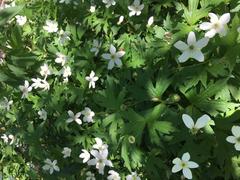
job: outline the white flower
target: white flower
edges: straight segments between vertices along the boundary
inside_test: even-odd
[[[80,125],[82,124],[82,122],[80,118],[79,117],[81,116],[81,112],[76,113],[76,115],[74,115],[74,114],[70,109],[68,112],[69,117],[66,122],[69,123],[73,122],[74,121]]]
[[[86,173],[86,177],[87,175],[86,180],[96,180],[94,173],[92,173],[89,171],[87,172]]]
[[[47,112],[43,109],[42,109],[38,111],[39,119],[46,120],[47,118]]]
[[[183,114],[182,117],[182,119],[184,123],[186,126],[187,127],[190,129],[193,134],[196,134],[198,131],[200,129],[207,125],[209,121],[211,118],[207,115],[205,114],[201,116],[201,117],[197,119],[196,123],[194,123],[193,119],[188,115],[187,114]]]
[[[27,98],[28,94],[28,93],[32,91],[32,87],[28,85],[30,84],[29,83],[26,79],[24,82],[24,85],[20,85],[19,88],[22,92],[22,97],[20,98]]]
[[[84,115],[83,121],[86,122],[90,123],[93,122],[93,118],[95,115],[96,114],[92,111],[91,110],[90,108],[86,107],[85,108],[81,113]]]
[[[104,151],[108,149],[108,145],[103,143],[102,139],[101,139],[97,137],[96,139],[95,137],[96,144],[93,145],[94,150],[95,149],[98,149],[100,151]]]
[[[96,5],[91,5],[89,11],[92,13],[94,13],[96,9]]]
[[[238,151],[240,151],[240,126],[233,126],[231,130],[233,135],[234,136],[229,136],[226,138],[226,142],[227,141],[230,143],[234,144],[235,149]]]
[[[58,23],[55,21],[50,20],[46,20],[46,24],[47,25],[43,26],[43,29],[49,32],[49,33],[53,33],[58,31]]]
[[[99,79],[96,75],[95,77],[95,72],[93,71],[92,70],[89,76],[85,76],[87,77],[85,78],[88,82],[89,80],[89,88],[92,88],[90,87],[95,88],[95,82]]]
[[[141,179],[137,174],[136,172],[132,172],[131,174],[126,176],[126,180],[141,180]]]
[[[71,0],[59,0],[59,4],[60,3],[70,4]]]
[[[64,154],[63,158],[66,158],[71,156],[71,149],[67,147],[64,147],[63,151],[62,152],[63,156]]]
[[[63,66],[62,73],[64,78],[69,78],[67,77],[71,76],[71,68],[69,66],[65,66],[64,68]]]
[[[39,78],[35,79],[35,78],[30,79],[34,82],[33,83],[31,86],[35,89],[40,88],[45,91],[45,90],[49,90],[50,88],[50,87],[49,83],[45,80],[43,80]]]
[[[117,24],[120,25],[123,21],[124,20],[124,16],[120,16],[118,21]]]
[[[10,110],[10,106],[13,104],[13,100],[9,100],[5,97],[3,97],[4,99],[0,104],[1,108],[6,109],[4,110],[9,111]]]
[[[190,58],[196,59],[197,61],[202,62],[204,61],[204,56],[201,50],[203,47],[207,46],[209,39],[207,38],[203,38],[197,41],[196,42],[196,37],[194,32],[190,32],[187,39],[187,44],[182,41],[179,41],[174,44],[174,47],[182,51],[182,55],[178,57],[178,61],[181,63],[183,63],[187,61]]]
[[[210,18],[210,22],[204,22],[201,24],[200,25],[200,29],[205,30],[207,31],[205,35],[205,37],[211,38],[215,36],[217,33],[221,36],[226,36],[227,32],[227,24],[230,20],[230,13],[227,13],[223,14],[219,19],[217,15],[213,13],[210,13],[208,14]]]
[[[96,39],[94,39],[93,42],[93,46],[90,50],[91,52],[95,52],[95,55],[96,57],[99,52],[100,47],[101,49],[102,42]]]
[[[16,18],[16,22],[21,26],[23,26],[27,21],[27,17],[25,16],[20,16],[19,15],[15,16]]]
[[[61,64],[63,66],[64,66],[68,59],[67,56],[59,52],[56,53],[57,59],[56,57],[55,62]]]
[[[57,165],[57,160],[52,161],[49,159],[47,159],[43,162],[45,162],[45,164],[42,168],[44,169],[42,170],[49,171],[50,175],[51,174],[55,171],[60,171],[60,169]]]
[[[172,168],[172,172],[174,173],[178,172],[182,170],[183,174],[183,176],[187,178],[188,179],[192,179],[192,173],[190,169],[191,168],[198,168],[199,166],[198,164],[192,161],[188,161],[190,160],[190,154],[187,152],[183,154],[181,159],[177,157],[178,158],[176,158],[171,162],[175,165]]]
[[[119,175],[120,174],[115,171],[111,170],[108,172],[109,176],[108,175],[107,180],[120,180],[121,179]]]
[[[144,4],[140,4],[140,0],[134,0],[133,4],[130,6],[128,6],[128,8],[130,11],[129,15],[130,17],[135,15],[138,16],[142,13],[141,12],[144,8]]]
[[[83,163],[87,163],[85,162],[89,161],[90,157],[90,154],[87,150],[83,149],[82,148],[82,153],[79,155],[80,156],[78,157],[83,159]]]
[[[14,141],[15,137],[14,139],[14,136],[11,134],[8,135],[4,134],[1,136],[1,140],[2,138],[5,144],[6,143],[10,145],[12,145]]]
[[[59,35],[59,41],[60,45],[63,45],[70,40],[70,33],[62,30],[60,30]]]
[[[147,27],[149,27],[153,24],[154,20],[154,17],[152,15],[148,20]]]
[[[108,8],[112,5],[114,6],[116,4],[115,0],[102,0],[103,3],[106,4],[107,9]]]
[[[104,174],[104,170],[105,166],[113,167],[112,163],[111,161],[107,159],[108,153],[108,151],[104,151],[100,152],[96,150],[91,150],[91,153],[94,157],[95,158],[90,160],[86,163],[91,166],[96,166],[96,170],[97,168],[99,172],[99,174]]]
[[[43,78],[46,79],[48,75],[52,75],[51,74],[50,70],[47,64],[45,64],[40,67],[40,72],[41,76],[45,77]]]
[[[120,58],[123,56],[124,56],[125,52],[124,51],[120,51],[116,52],[116,48],[112,45],[111,45],[109,50],[110,52],[110,54],[106,53],[102,55],[103,58],[109,60],[108,67],[109,71],[110,70],[115,66],[115,64],[119,67],[123,66],[122,65],[122,62]]]

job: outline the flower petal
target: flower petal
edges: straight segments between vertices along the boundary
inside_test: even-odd
[[[234,136],[236,137],[240,137],[240,126],[233,126],[231,130]]]
[[[91,166],[92,165],[96,165],[97,164],[97,160],[96,159],[92,159],[88,161],[87,164]]]
[[[217,15],[213,13],[209,13],[208,16],[209,14],[210,20],[213,24],[214,23],[218,21],[218,16]]]
[[[116,59],[115,62],[115,64],[119,67],[123,66],[122,65],[122,61],[120,59]]]
[[[111,54],[115,54],[116,53],[116,49],[111,43],[110,48],[111,49],[109,49]]]
[[[203,30],[208,30],[212,28],[212,24],[208,22],[202,22],[204,23],[200,24],[199,28]]]
[[[211,30],[206,33],[205,32],[205,37],[212,38],[215,36],[216,32],[216,30],[215,29],[211,29]]]
[[[240,151],[240,143],[236,143],[234,146],[237,151]]]
[[[191,53],[190,55],[189,51],[185,51],[182,53],[183,54],[179,56],[178,59],[179,62],[182,63],[186,62],[190,57]]]
[[[185,177],[188,179],[192,179],[192,173],[190,169],[188,168],[184,168],[183,171],[184,178]]]
[[[209,38],[205,38],[207,37],[203,38],[197,41],[195,45],[197,48],[201,49],[206,46],[207,46],[208,42],[209,42]]]
[[[188,163],[188,167],[191,168],[198,168],[200,166],[198,164],[192,161],[189,161]]]
[[[178,172],[183,168],[179,165],[181,164],[175,164],[172,168],[172,173],[174,173]]]
[[[174,45],[174,47],[180,50],[181,51],[183,51],[187,49],[188,47],[188,46],[185,42],[181,41],[177,41]]]
[[[109,70],[113,69],[114,65],[114,61],[112,60],[110,60],[108,64],[108,68]]]
[[[103,56],[102,57],[105,59],[111,59],[111,55],[106,53],[105,53],[101,55]]]
[[[204,57],[203,53],[199,50],[198,50],[193,53],[192,54],[192,58],[196,59],[198,62],[203,62],[204,61]]]
[[[182,117],[182,119],[186,127],[189,127],[187,128],[192,129],[194,126],[194,122],[192,118],[188,115],[187,114],[183,114]]]
[[[188,45],[191,45],[196,43],[196,38],[195,33],[191,31],[188,35],[187,41]]]
[[[182,155],[182,160],[185,161],[189,161],[190,159],[190,154],[187,152]]]
[[[207,115],[206,114],[197,119],[197,121],[195,125],[196,128],[198,129],[202,128],[207,125],[207,124],[211,118]]]
[[[117,57],[119,58],[125,55],[125,51],[118,51],[116,54]]]
[[[181,163],[181,159],[177,157],[178,158],[173,159],[172,163],[175,164],[180,164]]]
[[[235,136],[228,136],[226,139],[227,142],[234,144],[238,141],[237,140]]]
[[[230,20],[230,13],[226,13],[222,15],[219,20],[223,25],[228,23]]]

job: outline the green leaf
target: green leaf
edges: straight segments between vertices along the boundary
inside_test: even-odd
[[[6,8],[2,10],[0,10],[0,26],[4,25],[4,24],[18,13],[21,11],[24,6],[15,6],[17,7],[12,7]]]

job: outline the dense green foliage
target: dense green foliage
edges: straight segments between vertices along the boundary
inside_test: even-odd
[[[106,8],[104,3],[100,0],[91,1],[85,0],[71,0],[70,4],[60,3],[56,0],[16,0],[16,7],[0,10],[0,49],[7,55],[0,67],[0,101],[4,101],[4,97],[13,102],[9,110],[0,109],[0,136],[4,134],[13,134],[15,139],[13,144],[9,144],[0,139],[0,171],[5,178],[10,176],[21,179],[58,179],[77,180],[86,179],[86,171],[92,171],[97,179],[107,179],[109,169],[113,169],[118,172],[123,179],[132,172],[136,172],[143,179],[153,180],[166,179],[180,179],[182,173],[172,173],[172,160],[186,152],[191,153],[191,160],[199,164],[199,168],[192,170],[193,179],[240,179],[240,163],[239,152],[226,139],[231,133],[232,125],[240,125],[240,58],[240,36],[237,30],[240,25],[239,13],[240,0],[142,0],[144,7],[140,16],[129,17],[128,6],[132,4],[132,0],[116,0],[116,5]],[[228,25],[228,34],[223,37],[217,35],[210,39],[207,46],[202,49],[205,58],[203,63],[191,59],[184,63],[179,63],[178,58],[181,52],[174,47],[174,43],[180,40],[185,42],[190,31],[195,32],[197,39],[203,39],[205,32],[198,27],[203,22],[209,21],[208,12],[220,15],[231,12],[231,19]],[[96,137],[100,138],[108,145],[109,157],[113,164],[113,168],[106,167],[104,175],[99,174],[95,167],[83,163],[79,156],[83,148],[90,151]],[[45,62],[53,72],[46,79],[50,86],[49,90],[32,89],[27,98],[23,98],[19,86],[23,85],[25,80],[31,82],[32,78],[40,77],[40,68]],[[182,114],[188,114],[195,120],[205,113],[211,117],[211,121],[194,136],[184,124],[182,118]],[[66,123],[69,109],[75,113],[81,111],[88,106],[95,114],[93,123]],[[108,61],[103,58],[102,54],[107,53],[111,44],[115,46],[117,51],[124,50],[125,54],[122,58],[122,68],[115,67],[111,70],[107,69]],[[63,45],[59,44],[59,33],[48,33],[44,28],[46,20],[53,20],[58,22],[58,29],[69,33],[70,40]],[[57,51],[64,54],[69,58],[67,63],[71,70],[71,74],[68,78],[68,82],[63,82],[60,72],[62,67],[55,62]],[[58,161],[60,171],[50,174],[43,170],[44,162],[47,158]],[[89,83],[85,78],[93,70],[99,78],[95,88],[89,88]],[[91,50],[94,38],[103,42],[96,57]],[[13,17],[17,14],[27,17],[27,22],[21,27]],[[63,158],[62,149],[68,146],[72,151],[71,157]],[[43,108],[47,113],[47,120],[40,119],[38,113]],[[154,21],[152,25],[147,26],[149,16],[154,16]],[[89,7],[96,4],[96,12],[90,12]],[[123,15],[124,19],[122,23],[118,23],[119,17]]]

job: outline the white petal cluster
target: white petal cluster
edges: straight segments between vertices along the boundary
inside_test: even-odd
[[[15,15],[16,21],[18,24],[18,25],[22,26],[27,22],[27,18],[28,17],[24,16],[17,15],[16,17]]]
[[[233,135],[234,136],[228,136],[226,139],[227,142],[234,144],[235,149],[238,151],[240,151],[240,126],[233,126],[231,130]]]
[[[43,80],[39,78],[32,78],[31,81],[32,79],[33,83],[31,86],[35,89],[38,89],[39,88],[43,90],[44,91],[51,89],[50,88],[50,87],[49,83],[45,80],[43,78]]]
[[[28,85],[30,84],[29,83],[26,79],[24,82],[24,85],[20,85],[19,88],[22,92],[22,97],[20,98],[24,99],[22,98],[27,98],[28,97],[28,93],[32,91],[32,87]]]
[[[13,104],[13,100],[8,100],[8,98],[7,97],[3,97],[4,100],[0,102],[0,107],[5,110],[8,111],[9,111],[12,104]]]
[[[58,23],[56,21],[50,20],[46,20],[45,26],[43,26],[43,29],[49,33],[56,33],[58,30]]]
[[[45,81],[46,79],[50,74],[51,76],[51,72],[47,64],[45,64],[40,67],[40,72],[41,76],[45,77],[44,78]]]
[[[219,34],[222,38],[222,36],[226,36],[227,32],[227,24],[230,20],[230,13],[226,13],[224,14],[219,18],[216,14],[212,13],[209,13],[210,21],[211,22],[204,22],[201,24],[200,25],[200,29],[207,31],[205,35],[205,37],[212,38],[217,34]]]
[[[107,5],[106,6],[108,9],[110,6],[114,6],[116,4],[115,0],[102,0],[103,3]]]
[[[200,129],[206,126],[210,120],[211,118],[207,115],[205,114],[201,116],[201,117],[197,119],[196,123],[195,124],[192,118],[190,118],[192,117],[186,114],[183,114],[182,117],[182,119],[187,128],[189,128],[192,133],[195,134],[200,130],[198,129]]]
[[[47,118],[47,112],[43,109],[42,109],[38,111],[39,119],[46,120]]]
[[[77,124],[81,125],[82,124],[82,120],[80,119],[81,113],[82,112],[79,112],[75,114],[70,110],[68,112],[69,117],[66,122],[69,123],[73,122],[74,120]]]
[[[63,158],[66,158],[71,156],[71,151],[73,151],[69,148],[68,147],[64,147],[63,151],[62,152],[63,156],[64,154]]]
[[[57,160],[50,161],[52,160],[49,159],[47,159],[43,162],[45,162],[45,164],[42,168],[44,169],[42,170],[49,171],[50,174],[53,174],[54,170],[55,171],[59,172],[60,170],[60,169],[57,165]]]
[[[141,12],[144,8],[144,4],[141,4],[140,0],[134,0],[133,4],[129,6],[128,7],[129,11],[130,9],[129,15],[130,17],[135,15],[138,16],[142,13]]]
[[[85,76],[87,77],[85,78],[88,82],[89,80],[89,89],[92,88],[94,89],[95,87],[95,82],[99,79],[96,75],[95,77],[95,72],[93,71],[92,70],[89,76]]]
[[[121,180],[121,178],[119,174],[120,173],[115,172],[117,171],[111,170],[109,172],[108,170],[109,177],[108,175],[107,180]]]
[[[95,115],[95,114],[89,107],[85,107],[85,108],[81,113],[84,115],[83,120],[85,122],[90,123],[94,122],[93,119],[93,118]]]
[[[11,145],[12,145],[15,139],[13,135],[12,134],[8,134],[7,136],[7,134],[3,134],[1,137],[1,138],[4,142],[5,143]]]
[[[62,30],[60,30],[59,33],[59,40],[58,38],[60,45],[64,46],[63,45],[65,44],[69,41],[71,40],[70,35],[70,33]]]
[[[132,172],[131,174],[126,176],[126,180],[141,180],[141,179],[136,172]]]
[[[59,52],[57,52],[56,55],[57,56],[55,60],[55,62],[62,65],[63,67],[65,65],[68,59],[67,56]]]
[[[109,53],[104,53],[102,56],[104,59],[109,60],[108,67],[109,70],[113,69],[114,66],[117,65],[115,66],[120,67],[122,66],[122,62],[120,58],[125,55],[125,51],[121,51],[123,50],[117,52],[115,47],[111,44],[110,47],[109,51],[111,52]]]
[[[175,165],[172,168],[172,172],[175,173],[176,173],[182,170],[183,176],[188,179],[192,179],[192,173],[190,169],[194,168],[198,168],[199,166],[198,164],[192,161],[190,161],[190,154],[187,152],[183,154],[181,159],[177,157],[178,158],[176,158],[171,162]]]
[[[187,60],[191,58],[195,59],[199,62],[203,62],[204,60],[204,56],[201,50],[203,47],[207,46],[209,39],[207,38],[203,38],[197,41],[196,42],[196,37],[194,32],[190,32],[187,39],[187,45],[185,42],[181,41],[177,41],[174,45],[175,48],[179,49],[182,53],[182,55],[178,57],[178,61],[181,63],[183,63],[187,61]]]

